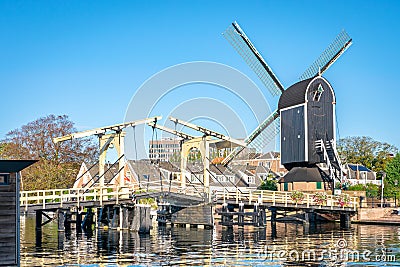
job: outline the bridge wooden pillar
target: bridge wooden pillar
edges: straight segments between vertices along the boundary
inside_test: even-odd
[[[243,226],[244,224],[244,203],[239,203],[238,212],[239,212],[238,215],[238,224],[239,226]]]
[[[348,229],[350,228],[351,224],[350,214],[347,212],[343,213],[340,213],[340,224],[341,228]]]
[[[36,241],[35,243],[36,247],[41,247],[42,245],[42,211],[40,210],[36,210],[35,215],[35,237]]]
[[[203,170],[204,168],[203,175],[203,181],[205,189],[205,192],[207,195],[208,202],[211,202],[211,196],[209,180],[210,180],[209,168],[210,164],[209,157],[209,137],[202,137],[202,141],[200,144],[200,151],[202,156],[203,164]]]
[[[58,231],[63,231],[65,230],[64,226],[65,222],[65,218],[64,213],[62,209],[58,209],[57,212],[57,217],[58,227]]]
[[[76,226],[76,230],[79,234],[82,230],[82,212],[81,207],[77,207],[76,213],[75,215],[76,219],[75,222]]]

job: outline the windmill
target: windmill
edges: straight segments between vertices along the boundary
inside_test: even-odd
[[[237,51],[262,82],[272,95],[280,97],[277,110],[273,112],[245,139],[246,144],[251,144],[260,150],[274,139],[280,128],[281,136],[280,142],[281,146],[281,163],[291,172],[303,175],[312,172],[322,172],[316,164],[323,165],[327,169],[330,183],[337,181],[342,182],[343,178],[343,170],[336,150],[335,95],[332,87],[322,75],[344,52],[352,43],[352,39],[343,30],[320,56],[304,73],[298,82],[285,89],[285,88],[238,24],[234,22],[226,30],[223,35]],[[236,147],[225,159],[222,163],[226,165],[230,162],[242,151],[244,147]],[[281,122],[279,127],[279,118]]]

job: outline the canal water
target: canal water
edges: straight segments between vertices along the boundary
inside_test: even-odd
[[[211,230],[203,229],[168,227],[158,227],[156,224],[149,235],[140,235],[134,232],[110,230],[101,230],[85,233],[76,233],[76,231],[58,233],[56,223],[49,223],[43,227],[43,235],[41,240],[36,240],[34,218],[26,217],[21,217],[21,266],[179,266],[400,266],[400,226],[352,225],[350,229],[345,230],[341,229],[339,224],[320,224],[315,226],[305,227],[301,224],[279,223],[274,227],[269,223],[266,228],[255,228],[251,227],[239,228],[226,228],[218,227]]]

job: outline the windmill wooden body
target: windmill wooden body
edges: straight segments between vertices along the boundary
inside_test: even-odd
[[[247,144],[253,143],[260,149],[271,141],[280,129],[281,133],[280,145],[281,149],[281,162],[289,171],[289,176],[299,173],[320,173],[322,179],[332,185],[336,182],[343,182],[343,170],[336,149],[336,125],[335,108],[336,102],[334,90],[330,84],[322,75],[340,56],[352,44],[352,40],[343,30],[314,63],[308,68],[300,78],[300,81],[285,89],[266,62],[237,23],[235,21],[224,33],[225,37],[243,58],[273,95],[280,95],[277,111],[273,112],[245,140]],[[222,163],[227,164],[241,152],[241,148],[237,147]],[[299,172],[298,168],[303,168],[307,171]],[[279,118],[281,123],[277,123]],[[319,169],[309,171],[309,169]]]

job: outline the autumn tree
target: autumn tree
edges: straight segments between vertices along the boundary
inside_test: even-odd
[[[384,170],[386,165],[390,160],[394,154],[395,154],[399,151],[395,146],[385,143],[374,140],[370,137],[363,136],[359,137],[355,136],[353,137],[348,137],[339,140],[338,145],[338,150],[340,157],[344,163],[348,163],[361,164],[374,171],[379,172]]]
[[[22,186],[24,190],[46,189],[71,187],[76,177],[82,162],[95,163],[97,156],[97,145],[89,138],[81,138],[54,144],[53,138],[76,132],[73,122],[69,120],[67,115],[58,116],[54,115],[49,115],[31,122],[7,133],[5,140],[1,141],[0,150],[0,157],[6,159],[38,159],[38,162],[22,172],[23,182]]]

